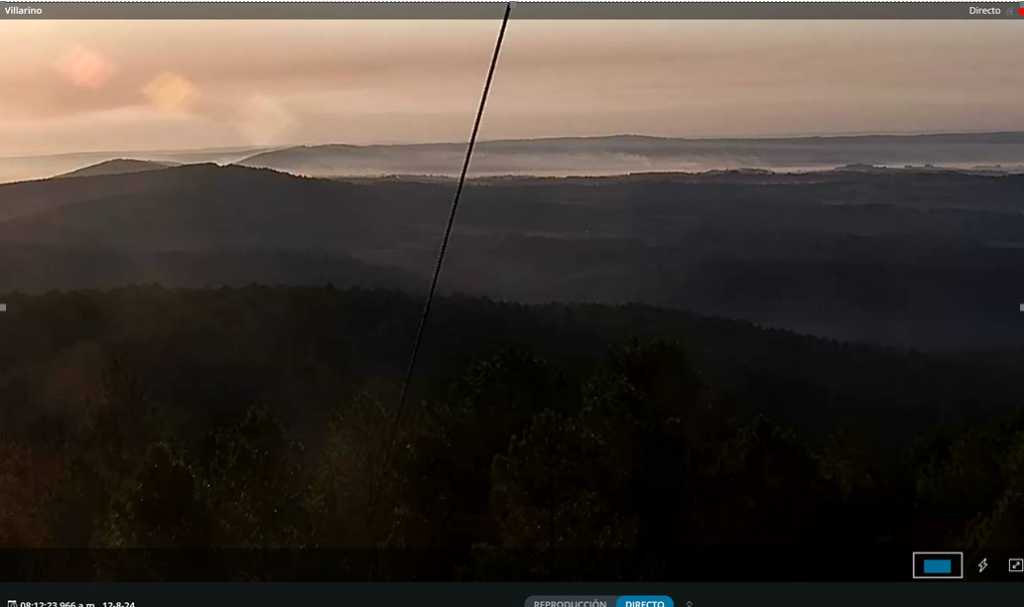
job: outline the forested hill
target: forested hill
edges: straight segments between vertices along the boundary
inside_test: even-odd
[[[181,291],[150,287],[0,297],[8,305],[0,323],[0,546],[323,548],[381,548],[387,574],[399,578],[597,579],[615,575],[680,576],[627,555],[678,555],[695,546],[805,546],[827,541],[846,547],[901,551],[917,545],[985,546],[1021,540],[1013,515],[1022,507],[1019,467],[1024,425],[1019,352],[957,358],[856,346],[642,306],[558,305],[528,306],[464,297],[437,300],[405,417],[393,427],[399,383],[420,312],[421,299],[394,291],[252,287]],[[314,570],[243,569],[228,551],[206,554],[201,562],[171,559],[171,552],[141,553],[75,575],[144,579],[154,576],[360,577],[367,560],[319,559]],[[583,572],[562,556],[573,549],[593,555]],[[382,457],[394,427],[397,432],[393,458]],[[655,486],[658,500],[633,499]]]
[[[514,178],[477,180],[465,190],[440,288],[520,302],[642,303],[755,322],[835,339],[934,349],[971,349],[1020,346],[1024,341],[1022,270],[1024,266],[1024,175],[992,175],[936,170],[851,170],[796,174],[739,171],[560,179]],[[438,180],[391,179],[330,181],[234,166],[192,165],[145,172],[0,185],[0,291],[114,287],[153,282],[172,287],[260,284],[386,287],[416,291],[429,278],[454,185]]]

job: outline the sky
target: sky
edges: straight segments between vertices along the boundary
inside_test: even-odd
[[[0,21],[0,157],[114,150],[146,150],[333,143],[366,144],[465,140],[468,136],[499,25],[498,21]],[[510,23],[480,136],[486,139],[627,133],[692,137],[1024,130],[1024,71],[1017,65],[1024,50],[1024,23],[1013,21],[514,21]]]

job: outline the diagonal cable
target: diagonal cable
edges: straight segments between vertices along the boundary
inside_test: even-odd
[[[412,381],[440,276],[469,167],[501,48],[511,11],[511,3],[507,3],[489,67],[468,145],[437,258],[429,291],[426,297],[402,386],[397,409],[391,422],[379,473],[385,472],[398,435],[398,431],[407,403],[409,388]],[[371,505],[376,499],[371,495]]]

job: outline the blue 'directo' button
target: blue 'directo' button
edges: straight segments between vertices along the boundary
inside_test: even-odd
[[[952,561],[949,559],[925,559],[923,562],[923,573],[927,575],[950,575],[952,572]]]
[[[660,595],[652,595],[650,596],[618,596],[616,603],[616,607],[675,607],[671,597]]]

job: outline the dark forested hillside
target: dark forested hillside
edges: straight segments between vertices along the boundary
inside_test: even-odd
[[[377,577],[542,579],[680,576],[655,564],[684,547],[839,545],[877,550],[925,545],[985,547],[1019,543],[1024,381],[1019,350],[960,358],[850,345],[644,306],[555,305],[529,306],[464,297],[438,299],[406,416],[394,426],[398,387],[422,302],[396,291],[254,287],[182,291],[150,287],[0,297],[7,305],[0,324],[0,547],[378,549],[374,559],[341,552],[303,571],[237,559],[237,553],[206,554],[201,562],[171,561],[170,553],[134,553],[128,560],[72,562],[76,575],[144,579],[188,572],[188,576],[364,578],[369,566]],[[586,550],[586,570],[573,569],[582,561],[562,556]]]
[[[0,185],[0,379],[0,569],[41,576],[64,565],[80,578],[545,579],[675,579],[710,552],[744,547],[801,550],[820,544],[902,556],[914,546],[964,546],[969,552],[1019,543],[1024,450],[1024,175],[862,167],[814,173],[743,171],[551,179],[514,177],[472,180],[464,196],[405,411],[397,415],[400,386],[422,310],[421,294],[432,269],[454,185],[444,178],[314,179],[236,166],[192,165],[135,172]],[[3,547],[80,548],[83,553],[16,552],[44,562],[5,562]],[[260,561],[274,549],[285,550],[284,561]]]
[[[853,169],[793,174],[741,171],[558,179],[508,178],[475,180],[466,190],[440,288],[522,302],[644,303],[733,318],[843,340],[932,349],[978,349],[1024,345],[1024,201],[1024,175],[994,175],[930,169]],[[132,174],[61,179],[0,186],[0,289],[37,292],[57,288],[106,288],[149,282],[185,287],[260,284],[418,287],[431,272],[454,184],[445,180],[406,178],[330,181],[234,166],[194,165]]]

